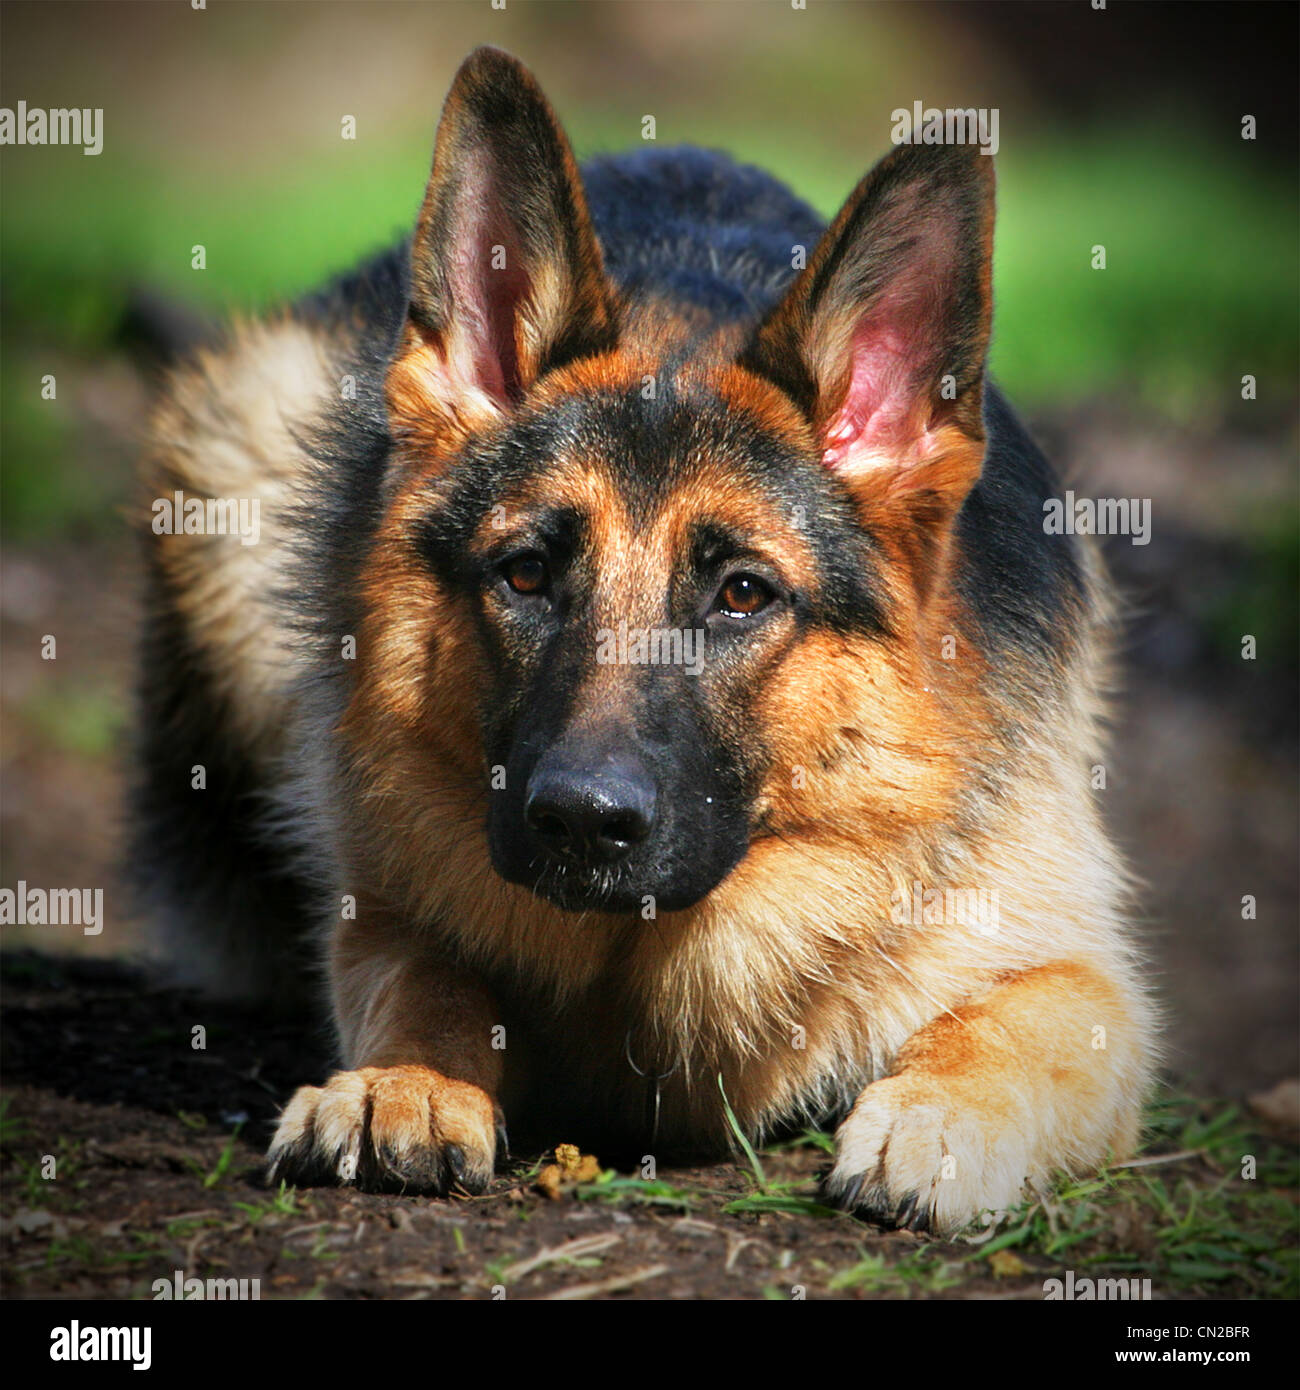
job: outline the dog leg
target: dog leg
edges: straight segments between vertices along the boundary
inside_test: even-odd
[[[1145,1081],[1145,1007],[1096,969],[1062,961],[1008,977],[980,1000],[942,1015],[916,1033],[900,1051],[893,1074],[866,1087],[837,1133],[835,1165],[825,1187],[833,1202],[885,1223],[951,1234],[986,1212],[1016,1206],[1028,1181],[1042,1186],[1057,1169],[1082,1171],[1130,1154],[1137,1142]]]
[[[353,1183],[369,1190],[448,1192],[454,1185],[474,1193],[483,1191],[493,1174],[498,1133],[504,1130],[495,1097],[502,1077],[502,1053],[490,1045],[496,1016],[489,995],[476,981],[371,918],[367,925],[351,921],[338,933],[332,954],[334,1006],[347,1069],[336,1073],[321,1087],[301,1087],[284,1110],[268,1154],[270,1179],[305,1184]]]

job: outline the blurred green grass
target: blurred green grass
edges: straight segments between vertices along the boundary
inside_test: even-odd
[[[77,685],[62,685],[24,701],[18,715],[33,733],[59,751],[87,759],[106,759],[120,746],[126,713],[115,693],[101,688],[88,688]]]
[[[1284,177],[1254,168],[1255,159],[1153,124],[1149,128],[1051,134],[1000,159],[993,370],[1018,403],[1031,409],[1113,396],[1177,424],[1215,423],[1239,406],[1241,375],[1257,376],[1261,400],[1292,400],[1299,371],[1295,307],[1300,290],[1295,213]],[[111,350],[130,287],[145,286],[212,313],[254,312],[303,292],[410,229],[430,161],[430,130],[422,124],[356,145],[297,156],[291,172],[228,172],[213,178],[185,162],[152,163],[130,157],[15,163],[7,170],[0,228],[4,275],[3,370],[0,398],[5,464],[1,497],[6,533],[43,532],[73,509],[65,407],[38,400],[47,348],[90,360]],[[787,125],[773,120],[739,129],[714,128],[709,142],[776,173],[829,217],[863,170],[846,167],[840,154],[812,154]],[[577,111],[570,126],[579,154],[624,147],[626,127],[605,127],[597,113]],[[191,246],[206,247],[207,270],[190,269]],[[1092,245],[1106,246],[1108,269],[1091,269]]]

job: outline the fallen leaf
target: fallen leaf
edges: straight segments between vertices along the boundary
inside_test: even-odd
[[[542,1168],[536,1179],[536,1188],[544,1196],[551,1200],[558,1200],[561,1195],[561,1187],[563,1180],[563,1169],[557,1164],[550,1164]]]
[[[14,1233],[31,1234],[53,1224],[54,1217],[47,1211],[35,1209],[21,1209],[15,1213],[12,1219],[0,1221],[0,1235],[9,1235]]]
[[[11,1236],[17,1234],[31,1235],[36,1234],[56,1240],[65,1240],[70,1231],[84,1227],[86,1222],[80,1218],[56,1216],[42,1209],[19,1209],[11,1219],[0,1220],[0,1236]]]
[[[1027,1267],[1017,1254],[1007,1248],[995,1252],[987,1258],[992,1273],[996,1278],[1017,1277],[1024,1275],[1027,1271]]]
[[[1248,1106],[1252,1112],[1269,1123],[1291,1131],[1300,1128],[1300,1078],[1290,1078],[1279,1082],[1268,1091],[1255,1094],[1248,1099]]]
[[[565,1143],[557,1145],[555,1151],[556,1163],[563,1172],[567,1173],[576,1167],[580,1161],[581,1155],[579,1146]]]
[[[594,1155],[582,1153],[576,1144],[559,1144],[555,1149],[556,1162],[545,1166],[540,1172],[536,1180],[536,1188],[549,1199],[554,1200],[560,1198],[562,1187],[595,1181],[601,1171],[599,1161]]]

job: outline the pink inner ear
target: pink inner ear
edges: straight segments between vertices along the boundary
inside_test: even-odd
[[[879,329],[874,323],[863,323],[855,330],[852,341],[852,369],[845,399],[827,427],[823,463],[830,468],[840,467],[850,460],[850,456],[877,450],[897,451],[916,435],[915,366],[910,360],[909,344],[900,332]]]
[[[907,244],[884,292],[864,308],[853,328],[849,344],[851,359],[848,387],[843,401],[827,427],[823,463],[830,468],[852,467],[855,461],[880,467],[891,460],[900,464],[925,454],[931,407],[930,398],[942,349],[950,292],[952,230],[941,217],[931,215],[924,227]]]
[[[520,242],[507,214],[502,208],[489,169],[481,165],[466,174],[459,198],[462,215],[457,225],[449,258],[449,277],[453,301],[452,372],[503,406],[509,404],[520,388],[515,331],[517,314],[529,287]],[[493,266],[494,247],[504,248],[505,266]]]

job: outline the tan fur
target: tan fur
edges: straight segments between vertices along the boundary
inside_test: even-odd
[[[912,1036],[899,1052],[892,1076],[867,1087],[839,1131],[833,1184],[860,1180],[897,1200],[914,1193],[923,1207],[933,1206],[939,1230],[964,1225],[975,1211],[1004,1211],[1019,1202],[1026,1181],[1044,1192],[1056,1168],[1093,1169],[1110,1156],[1127,1156],[1138,1136],[1130,1086],[1142,1069],[1141,1040],[1127,1024],[1130,1001],[1120,997],[1104,975],[1075,963],[1036,967],[1011,976],[974,1003],[942,1015]]]
[[[155,554],[184,614],[188,630],[228,706],[239,740],[253,753],[268,757],[279,751],[287,720],[286,679],[300,662],[299,650],[273,610],[273,593],[285,580],[287,516],[310,464],[297,439],[341,386],[333,366],[333,345],[319,333],[288,319],[235,326],[222,348],[200,350],[194,362],[174,371],[150,425],[151,447],[144,464],[146,527],[152,523],[149,507],[154,498],[169,498],[176,489],[196,498],[256,498],[260,504],[260,540],[246,546],[234,535],[164,534],[156,537]]]

